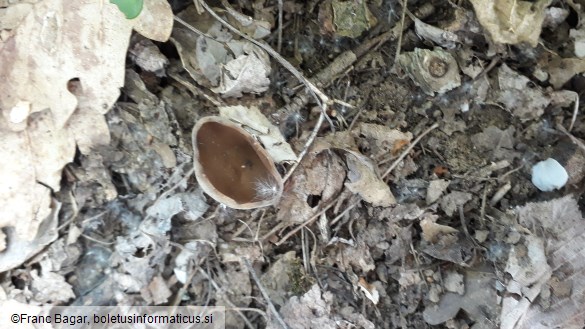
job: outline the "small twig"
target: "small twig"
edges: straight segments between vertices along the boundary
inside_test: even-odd
[[[288,171],[283,180],[286,182],[291,176],[295,170],[299,165],[304,157],[308,152],[312,144],[317,136],[320,129],[325,119],[325,115],[322,111],[315,125],[311,134],[305,144],[300,154],[298,155],[297,160]]]
[[[260,291],[262,295],[267,303],[270,310],[278,321],[282,328],[287,329],[289,328],[278,312],[275,307],[270,298],[268,294],[262,285],[254,269],[247,258],[242,258],[244,264],[248,270]]]
[[[114,244],[114,242],[107,242],[96,239],[91,237],[87,235],[82,233],[81,235],[82,237],[94,242],[100,244],[104,245],[109,246]]]
[[[363,198],[358,198],[358,199],[345,208],[345,209],[330,222],[330,226],[331,226],[335,225],[338,221],[350,211],[358,205],[362,199]]]
[[[473,81],[479,80],[481,78],[492,70],[500,60],[500,58],[499,56],[495,56],[484,70],[479,73],[474,79],[473,77]]]
[[[435,123],[432,125],[424,131],[408,146],[392,164],[385,172],[382,176],[382,178],[384,178],[390,174],[400,163],[409,153],[414,147],[414,146],[420,142],[423,137],[424,137],[433,130],[439,127],[439,123]]]
[[[561,124],[557,124],[556,128],[566,135],[571,139],[573,143],[577,144],[581,149],[585,151],[585,144],[581,141],[575,137],[564,128]]]
[[[277,242],[276,241],[275,245],[278,246],[285,242],[292,236],[298,232],[299,230],[308,225],[312,223],[335,204],[337,199],[333,200],[320,211],[304,222],[288,233],[282,238]]]
[[[401,3],[402,9],[400,25],[400,33],[398,38],[397,43],[394,61],[394,65],[396,65],[399,56],[401,51],[401,45],[403,37],[404,32],[405,18],[407,10],[407,4],[408,0],[402,0]]]
[[[282,43],[283,23],[283,0],[278,0],[278,29],[277,48],[277,52],[281,54],[282,47]]]
[[[507,182],[507,183],[498,189],[491,199],[489,204],[493,207],[494,206],[503,198],[512,187],[511,183],[509,182]]]
[[[248,319],[232,301],[226,296],[224,291],[211,276],[200,267],[198,269],[200,274],[201,274],[211,283],[218,293],[223,300],[229,305],[231,309],[235,310],[249,328],[253,329],[256,327],[252,325],[252,324]]]
[[[577,93],[573,112],[573,116],[572,114],[571,122],[569,127],[568,132],[571,132],[574,126],[574,124],[576,121],[577,116],[578,112],[579,104],[579,96]]]
[[[525,163],[524,161],[521,165],[516,168],[512,169],[498,177],[498,181],[501,181],[508,176],[513,173],[518,171],[524,167]]]
[[[485,217],[486,205],[488,188],[490,184],[488,183],[486,183],[484,187],[484,190],[482,196],[480,211],[480,219],[482,230],[485,226]]]

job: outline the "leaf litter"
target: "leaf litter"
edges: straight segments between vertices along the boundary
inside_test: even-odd
[[[1,100],[3,142],[4,214],[0,223],[0,303],[96,305],[101,304],[226,305],[226,327],[332,327],[582,328],[584,268],[578,257],[583,238],[584,126],[582,118],[583,29],[581,4],[546,1],[508,3],[474,0],[467,4],[431,2],[403,9],[400,2],[282,1],[282,16],[278,2],[240,3],[209,7],[204,1],[147,1],[142,15],[129,21],[109,2],[99,11],[89,5],[56,6],[57,1],[0,2],[0,57],[12,65],[0,68],[5,96]],[[202,117],[220,114],[239,124],[263,145],[285,179],[283,198],[273,207],[243,211],[226,208],[203,193],[192,174],[191,128]],[[531,183],[531,167],[547,158],[555,158],[569,175],[565,188],[544,193]],[[70,15],[83,16],[90,47],[80,37]],[[109,28],[94,23],[108,16]],[[39,93],[28,93],[30,82]]]

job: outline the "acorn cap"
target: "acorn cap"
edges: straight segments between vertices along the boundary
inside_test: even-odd
[[[257,140],[245,130],[226,119],[215,116],[211,116],[200,119],[193,129],[192,136],[194,155],[194,171],[197,179],[203,191],[217,201],[235,209],[250,209],[272,205],[276,203],[282,194],[283,186],[282,179],[269,155]]]

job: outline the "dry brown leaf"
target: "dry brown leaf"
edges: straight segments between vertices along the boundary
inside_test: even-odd
[[[462,206],[472,199],[472,195],[470,193],[458,191],[453,191],[442,198],[440,202],[441,207],[445,213],[449,216],[453,216],[453,215],[458,209],[458,207]]]
[[[343,271],[361,271],[364,275],[375,269],[375,264],[371,254],[370,249],[366,242],[358,237],[358,241],[353,245],[341,245],[335,257],[335,260],[339,267]]]
[[[506,283],[506,289],[508,293],[502,300],[502,311],[500,319],[502,329],[511,329],[518,328],[518,324],[524,317],[532,303],[541,292],[543,287],[551,276],[552,270],[548,263],[545,255],[544,244],[542,239],[533,235],[528,235],[522,242],[512,246],[506,266],[505,271],[511,275],[511,279]]]
[[[440,235],[458,233],[459,231],[451,227],[445,225],[437,224],[436,221],[439,217],[437,215],[429,214],[425,214],[419,224],[422,230],[422,236],[425,241],[432,243],[436,243]]]
[[[346,161],[348,168],[348,172],[347,176],[350,182],[346,182],[345,185],[349,190],[360,195],[365,201],[370,203],[374,206],[386,207],[397,203],[390,189],[390,187],[382,180],[373,164],[366,157],[362,156],[355,152],[348,152],[346,155]]]
[[[248,42],[237,47],[238,52],[233,46],[231,50],[235,52],[236,58],[220,66],[221,67],[220,84],[218,88],[211,89],[215,92],[222,94],[222,97],[241,97],[243,93],[252,93],[256,94],[261,93],[267,90],[270,83],[269,77],[271,70],[269,55],[262,49]]]
[[[483,152],[489,152],[491,158],[495,160],[508,159],[512,159],[516,156],[517,152],[514,151],[515,140],[514,136],[515,128],[511,126],[504,130],[502,130],[494,126],[489,126],[481,132],[471,136],[471,140],[475,147],[476,147]]]
[[[252,17],[244,15],[231,7],[227,1],[222,2],[226,8],[228,15],[229,13],[228,20],[236,26],[238,30],[244,33],[254,39],[262,39],[270,34],[271,26],[269,22],[252,18]]]
[[[369,321],[361,314],[347,314],[347,311],[337,315],[335,308],[331,307],[334,302],[334,296],[330,291],[322,292],[318,285],[314,284],[304,295],[299,297],[295,296],[290,298],[280,310],[283,319],[291,329],[315,328],[326,329],[333,329],[340,328],[340,323],[344,323],[351,327],[358,326],[355,328],[374,329],[374,324]],[[283,328],[273,315],[269,312],[269,321],[267,325],[268,329]]]
[[[296,251],[289,251],[283,255],[271,265],[269,269],[262,276],[260,280],[274,304],[280,307],[293,295],[293,289],[298,289],[299,288],[294,280],[298,280],[301,278],[296,278],[297,275],[302,275],[301,263],[300,259],[296,257]]]
[[[574,54],[579,58],[585,58],[585,26],[581,25],[579,29],[572,29],[569,31],[569,35],[572,40],[573,38],[574,48]],[[563,17],[565,18],[569,15],[568,11],[566,9],[566,15]]]
[[[35,301],[39,303],[53,303],[66,302],[76,297],[70,284],[66,282],[64,276],[50,271],[44,270],[39,273],[36,269],[30,272],[32,278],[31,289],[34,294]]]
[[[161,275],[156,275],[152,280],[141,292],[141,296],[150,304],[159,305],[167,302],[172,293],[168,286],[168,285]]]
[[[404,133],[399,130],[390,128],[383,125],[364,123],[360,123],[357,129],[353,130],[354,134],[364,136],[368,142],[372,150],[372,157],[377,158],[384,155],[390,154],[401,148],[412,140],[413,136],[412,133],[408,132]]]
[[[521,1],[497,0],[471,0],[477,16],[480,23],[489,33],[494,42],[509,44],[518,44],[525,41],[533,47],[537,46],[543,23],[546,12],[545,9],[553,0]]]
[[[444,191],[446,190],[450,183],[450,181],[441,179],[436,179],[438,180],[433,180],[429,182],[429,185],[427,189],[426,200],[426,204],[431,204],[438,200]]]
[[[299,166],[290,180],[289,186],[285,190],[281,201],[279,205],[279,211],[277,215],[277,221],[283,221],[287,223],[301,223],[307,220],[319,209],[319,205],[328,204],[342,189],[346,174],[345,169],[340,158],[334,153],[329,151],[325,151],[317,154],[308,153]],[[318,200],[317,205],[313,204],[309,205],[310,200],[314,202]]]

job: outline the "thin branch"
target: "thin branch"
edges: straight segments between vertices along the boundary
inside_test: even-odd
[[[282,43],[283,23],[283,0],[278,0],[278,29],[277,48],[277,52],[281,54],[282,47]]]
[[[399,56],[401,51],[401,45],[403,37],[404,32],[405,18],[407,10],[407,4],[408,0],[402,0],[401,3],[402,9],[400,25],[400,33],[397,42],[396,51],[394,61],[394,65],[396,65]]]
[[[577,93],[573,112],[573,116],[572,114],[571,122],[569,127],[568,132],[571,132],[574,126],[578,114],[579,102],[579,96]]]
[[[213,286],[224,301],[229,305],[231,309],[235,310],[240,317],[241,317],[244,322],[249,328],[253,329],[255,328],[250,321],[232,301],[226,296],[225,297],[225,292],[210,275],[206,272],[200,267],[198,269],[200,274],[202,274]]]
[[[334,205],[335,205],[337,199],[333,200],[326,206],[320,211],[304,222],[288,233],[282,238],[277,242],[276,241],[275,245],[278,246],[285,242],[292,236],[295,234],[304,227],[311,224]]]
[[[292,174],[299,165],[304,157],[308,152],[318,133],[325,119],[325,116],[322,111],[319,116],[318,120],[314,127],[312,132],[305,144],[300,154],[298,155],[297,160],[290,169],[285,176],[283,180],[285,182],[290,178]]]
[[[400,155],[385,172],[382,176],[382,178],[384,178],[389,175],[408,154],[414,147],[415,145],[419,143],[421,139],[433,130],[439,127],[439,123],[434,123],[433,125],[428,128],[417,137]]]
[[[247,258],[242,258],[243,262],[246,267],[247,268],[256,284],[267,303],[270,310],[272,312],[282,328],[287,329],[289,328],[280,315],[276,309],[270,298],[268,294],[262,285],[254,269]]]
[[[585,144],[581,141],[575,137],[564,128],[561,124],[557,124],[556,128],[569,137],[572,141],[574,143],[578,146],[583,150],[585,151]]]

